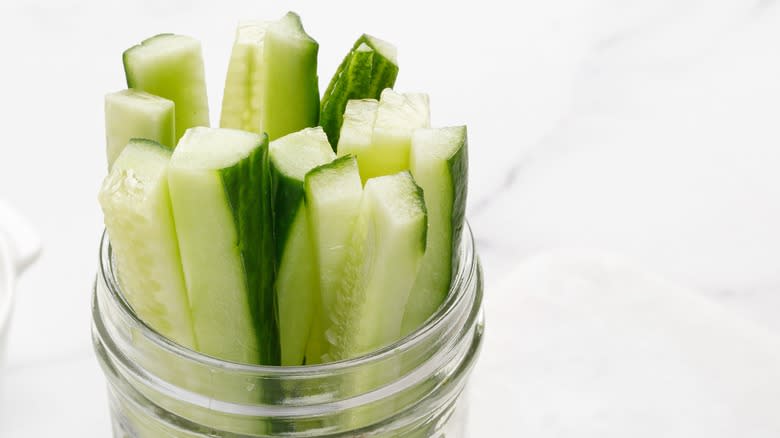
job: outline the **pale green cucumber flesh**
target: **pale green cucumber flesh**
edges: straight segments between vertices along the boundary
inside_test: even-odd
[[[468,177],[467,134],[465,126],[428,129],[419,129],[413,134],[410,161],[411,172],[417,182],[423,189],[428,218],[427,249],[407,304],[403,322],[402,335],[410,333],[421,326],[441,305],[449,292],[464,221]]]
[[[390,43],[365,34],[357,40],[336,71],[324,93],[321,107],[320,124],[325,130],[331,143],[334,147],[338,144],[345,108],[349,100],[369,98],[378,99],[383,89],[393,87],[399,70],[397,64],[395,47]]]
[[[299,16],[293,13],[289,13],[280,20],[270,25],[267,32],[265,42],[265,54],[268,70],[265,100],[265,107],[269,109],[267,113],[265,130],[272,140],[307,127],[317,126],[320,106],[317,70],[318,43],[305,32]]]
[[[364,190],[358,218],[354,226],[336,296],[327,336],[330,345],[329,360],[347,359],[361,355],[389,344],[400,338],[403,315],[414,280],[417,275],[425,252],[427,225],[426,211],[422,192],[408,172],[401,172],[397,174],[374,178],[368,181]]]
[[[118,271],[118,278],[123,294],[138,316],[151,327],[163,335],[187,347],[197,348],[182,268],[176,232],[172,215],[167,180],[167,167],[172,153],[163,146],[149,140],[137,140],[133,139],[119,156],[100,189],[99,198]]]
[[[345,108],[337,150],[337,156],[352,155],[357,157],[359,163],[363,153],[371,147],[373,129],[379,103],[376,99],[360,99],[348,101]]]
[[[174,103],[167,99],[137,90],[127,89],[106,95],[104,104],[106,137],[106,152],[109,169],[129,141],[134,138],[140,138],[152,140],[169,148],[174,148],[175,142]]]
[[[180,139],[186,130],[192,127],[209,125],[209,116],[204,67],[201,46],[199,42],[193,38],[181,35],[163,34],[148,39],[137,45],[126,50],[123,54],[123,61],[128,88],[141,90],[170,100],[175,103],[175,118],[176,140]]]
[[[325,334],[333,309],[336,293],[341,278],[347,252],[346,250],[360,206],[362,194],[362,187],[356,161],[353,156],[343,156],[323,166],[316,167],[306,174],[304,186],[309,225],[314,245],[320,281],[320,299],[307,349],[306,364],[321,363],[323,354],[328,350]]]
[[[220,122],[220,127],[225,128],[239,129],[260,134],[264,131],[264,95],[266,74],[263,43],[269,22],[257,21],[246,21],[239,23],[234,44],[232,50],[224,90]]]
[[[335,156],[321,128],[308,128],[281,138],[271,143],[269,148],[274,210],[274,232],[276,240],[275,260],[278,273],[275,284],[278,303],[279,327],[282,365],[302,365],[315,311],[320,293],[316,258],[310,236],[304,197],[304,176],[311,168],[330,162]]]
[[[185,278],[193,315],[193,322],[200,349],[204,353],[230,361],[279,365],[280,358],[275,294],[273,290],[274,274],[274,255],[267,137],[242,131],[226,129],[193,128],[185,134],[173,155],[169,175],[172,204],[180,245]]]
[[[328,344],[325,335],[325,326],[322,308],[321,295],[315,300],[315,304],[310,332],[305,351],[305,356],[304,365],[310,365],[321,364],[328,353]]]
[[[392,174],[409,169],[409,151],[411,144],[411,136],[415,129],[430,127],[430,112],[428,95],[420,93],[407,93],[401,94],[386,88],[382,93],[377,111],[372,134],[371,147],[364,151],[359,157],[360,170],[363,181],[379,176]]]
[[[281,256],[289,236],[289,229],[298,213],[299,208],[304,196],[304,179],[306,174],[315,167],[331,162],[335,156],[322,129],[318,127],[304,129],[271,142],[269,148],[274,200],[274,225],[276,240],[276,249],[277,257]]]
[[[304,30],[299,17],[293,13],[289,13],[276,22],[246,22],[239,25],[226,80],[221,121],[221,127],[240,129],[258,133],[266,132],[272,140],[317,124],[319,113],[319,98],[317,68],[318,44]]]
[[[278,304],[281,365],[286,366],[304,365],[305,352],[311,329],[313,317],[319,292],[317,272],[312,243],[309,232],[305,206],[301,205],[297,215],[290,228],[290,236],[287,240],[285,251],[277,262],[279,267],[276,284],[276,289]]]

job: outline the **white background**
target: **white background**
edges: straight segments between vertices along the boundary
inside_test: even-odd
[[[519,261],[544,250],[567,247],[600,249],[625,256],[727,308],[768,333],[780,330],[780,109],[780,6],[773,0],[569,0],[506,2],[287,2],[134,1],[5,1],[0,3],[0,196],[27,215],[43,236],[44,254],[20,281],[5,378],[0,393],[0,437],[109,436],[102,375],[92,355],[89,335],[91,287],[97,262],[97,245],[102,226],[96,194],[105,171],[102,95],[124,87],[121,52],[142,39],[161,32],[187,33],[203,40],[212,121],[216,120],[235,23],[241,18],[274,18],[291,9],[301,14],[307,31],[320,42],[320,86],[324,87],[349,46],[360,33],[369,32],[398,45],[401,68],[396,89],[429,92],[435,125],[468,124],[471,160],[469,213],[487,273],[488,325],[492,309],[510,309],[518,303],[507,289],[496,287]],[[513,395],[501,391],[501,380],[481,380],[471,422],[478,431],[512,424]],[[517,357],[512,333],[488,333],[484,364],[511,364]],[[506,369],[477,368],[477,379]]]

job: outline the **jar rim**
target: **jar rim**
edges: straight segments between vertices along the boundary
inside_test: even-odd
[[[189,361],[215,369],[220,369],[228,372],[249,373],[256,375],[270,375],[286,378],[309,378],[329,375],[335,372],[361,367],[386,360],[392,356],[411,349],[424,342],[438,330],[469,296],[469,286],[478,280],[478,261],[476,256],[474,239],[470,225],[465,221],[459,251],[464,255],[457,264],[446,300],[434,314],[421,326],[407,335],[386,346],[363,355],[353,358],[321,364],[292,366],[260,365],[236,362],[218,358],[193,350],[174,341],[161,334],[138,317],[122,293],[115,274],[111,247],[108,234],[105,229],[100,240],[99,259],[100,277],[104,282],[108,292],[117,305],[117,309],[125,320],[156,346],[169,351]],[[474,309],[481,309],[482,294],[478,293],[474,298]],[[93,313],[100,311],[94,307]],[[99,318],[99,314],[92,317]]]

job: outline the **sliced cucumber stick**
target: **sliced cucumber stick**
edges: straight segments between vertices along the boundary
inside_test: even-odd
[[[266,79],[266,103],[268,110],[265,130],[272,140],[304,128],[317,126],[319,118],[319,94],[317,70],[318,43],[305,32],[299,16],[291,12],[269,26],[266,37],[265,54],[270,71]]]
[[[352,358],[389,344],[400,338],[403,315],[411,289],[425,253],[427,222],[422,190],[416,185],[408,171],[392,175],[374,178],[367,182],[363,193],[359,215],[353,230],[347,252],[347,256],[337,290],[333,313],[327,335],[330,346],[329,359],[336,360]]]
[[[347,247],[360,206],[362,194],[362,188],[356,159],[351,156],[344,156],[322,166],[314,168],[306,174],[304,187],[310,229],[317,259],[320,282],[320,300],[307,350],[306,360],[308,364],[319,363],[327,351],[327,342],[325,336],[325,330],[329,325],[338,286],[340,282],[347,252]]]
[[[176,145],[174,115],[174,103],[170,100],[137,90],[128,89],[105,95],[105,118],[107,146],[106,151],[109,169],[124,148],[132,138],[140,138],[152,140],[171,149]]]
[[[320,116],[320,124],[325,130],[331,143],[334,147],[338,144],[344,111],[349,100],[369,98],[378,99],[382,90],[393,87],[398,73],[398,67],[396,57],[396,49],[392,44],[369,35],[364,34],[355,43],[338,68],[324,94]]]
[[[413,135],[410,158],[411,173],[424,192],[425,203],[428,213],[427,250],[407,304],[403,322],[402,335],[408,334],[421,326],[441,305],[449,292],[456,252],[460,242],[464,220],[468,180],[467,130],[465,126],[416,130]]]
[[[304,178],[306,173],[314,167],[330,162],[336,157],[322,128],[308,128],[273,141],[269,147],[273,194],[277,276],[276,281],[282,365],[302,365],[311,328],[314,313],[320,298],[317,262],[309,231],[306,205],[304,201]]]
[[[401,94],[386,88],[382,93],[377,110],[372,134],[371,147],[359,155],[360,170],[363,181],[378,176],[394,174],[409,168],[409,152],[413,130],[419,128],[430,127],[430,118],[429,99],[427,94],[417,93],[409,93]]]
[[[126,299],[140,318],[157,331],[182,345],[197,349],[182,269],[176,231],[172,215],[167,180],[167,169],[171,154],[170,150],[150,140],[131,140],[116,160],[99,193],[99,197],[118,270],[118,278]]]
[[[276,22],[251,21],[241,23],[238,28],[226,79],[220,126],[258,133],[266,132],[272,140],[308,127],[316,126],[319,118],[319,98],[317,69],[318,43],[306,33],[297,14],[289,13]]]
[[[171,100],[175,103],[175,118],[176,140],[180,139],[187,129],[198,126],[209,126],[209,114],[201,43],[192,37],[170,34],[162,34],[150,38],[124,52],[123,61],[128,88],[138,89]]]
[[[274,275],[274,259],[267,136],[229,129],[193,128],[185,133],[172,156],[169,174],[169,186],[187,288],[192,310],[194,327],[201,352],[223,359],[242,362],[278,365],[280,361],[275,295],[273,291]]]

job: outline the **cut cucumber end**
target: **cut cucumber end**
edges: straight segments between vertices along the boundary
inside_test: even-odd
[[[252,47],[262,45],[267,29],[271,22],[266,20],[243,20],[238,23],[235,40],[238,44]]]
[[[209,125],[209,117],[202,52],[200,42],[188,36],[169,34],[162,34],[150,38],[124,52],[123,61],[128,88],[138,89],[174,101],[176,108],[175,121],[176,137],[177,141],[189,127]]]
[[[220,129],[197,127],[188,130],[179,143],[187,146],[175,152],[172,164],[176,169],[207,170],[214,170],[226,168],[234,165],[249,156],[263,141],[261,136],[244,131],[231,129]]]
[[[368,34],[363,34],[358,40],[358,44],[362,45],[365,44],[374,50],[393,65],[395,65],[397,70],[398,61],[397,60],[397,47],[387,41],[386,41]]]
[[[161,175],[164,175],[172,152],[169,148],[151,139],[145,138],[130,138],[126,146],[128,150],[123,155],[121,160],[117,160],[116,165],[117,168],[113,175],[109,175],[107,181],[112,180],[115,178],[122,179],[121,175],[131,173],[138,179],[141,184],[159,184]]]
[[[137,90],[129,89],[107,94],[105,98],[106,152],[109,169],[121,152],[132,138],[143,138],[152,140],[172,149],[175,144],[175,132],[174,103],[170,100]]]
[[[192,37],[167,33],[153,36],[144,40],[139,44],[132,47],[123,52],[123,60],[126,71],[126,78],[128,87],[133,88],[145,79],[141,77],[147,70],[155,70],[160,68],[160,63],[169,59],[187,57],[202,50],[200,42]]]
[[[334,206],[349,204],[359,204],[362,193],[362,185],[360,181],[357,162],[354,156],[342,156],[327,164],[315,168],[308,172],[305,178],[305,186],[307,201],[310,208],[318,212],[322,209],[330,209]]]
[[[363,182],[374,177],[392,174],[409,169],[409,151],[412,133],[416,129],[430,126],[430,119],[429,100],[427,94],[417,93],[400,94],[390,89],[385,89],[382,93],[377,109],[373,127],[370,147],[363,149],[359,155],[360,171]]]
[[[337,150],[339,156],[350,155],[355,155],[360,163],[361,154],[371,147],[371,143],[374,124],[376,117],[379,102],[374,99],[349,100],[346,105]]]
[[[467,143],[467,130],[466,126],[452,126],[454,127],[432,128],[425,128],[415,130],[412,137],[412,155],[416,163],[420,165],[429,165],[434,162],[438,162],[442,160],[448,160],[454,156]]]
[[[428,94],[422,93],[400,93],[388,88],[382,91],[375,126],[375,136],[386,136],[406,139],[410,139],[414,129],[430,127],[430,106]]]
[[[271,24],[269,31],[274,33],[291,43],[296,42],[304,46],[317,45],[317,42],[310,36],[306,32],[299,15],[290,11],[279,20]]]
[[[270,155],[272,163],[280,173],[286,176],[303,182],[305,175],[313,168],[327,163],[333,160],[335,156],[324,132],[320,127],[304,129],[277,139],[270,144]]]
[[[382,219],[387,224],[379,224],[395,230],[417,229],[421,223],[425,223],[427,214],[423,191],[414,181],[411,175],[407,170],[396,174],[370,180],[366,183],[364,194],[373,204],[372,210],[374,215]],[[422,227],[421,238],[417,241],[420,252],[424,252],[426,247],[426,237],[427,227]]]

